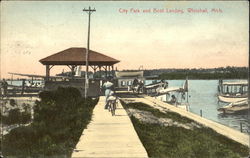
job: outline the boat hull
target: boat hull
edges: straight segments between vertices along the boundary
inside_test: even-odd
[[[247,97],[233,97],[235,98],[231,97],[228,97],[219,95],[218,98],[219,101],[227,103],[233,103],[243,101],[247,99]]]
[[[243,100],[243,101],[232,103],[229,104],[229,105],[219,108],[218,111],[220,111],[224,113],[232,113],[244,111],[249,110],[249,106],[247,100]]]

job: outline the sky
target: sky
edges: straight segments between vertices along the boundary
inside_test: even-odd
[[[91,14],[91,24],[90,49],[112,57],[122,61],[114,66],[119,70],[128,69],[138,69],[141,65],[145,69],[170,68],[211,68],[229,66],[248,66],[249,36],[248,30],[249,26],[249,1],[207,1],[203,2],[195,1],[190,2],[186,1],[174,2],[160,1],[154,2],[150,1],[144,2],[139,1],[119,2],[109,1],[103,2],[73,1],[46,1],[42,2],[22,1],[1,1],[1,52],[0,56],[1,74],[0,78],[5,78],[9,77],[8,72],[26,73],[33,74],[45,74],[45,67],[38,60],[71,47],[87,47],[87,36],[88,14],[81,10],[90,6],[97,10]],[[63,71],[61,70],[69,71],[67,67],[57,66],[51,69],[52,76]]]

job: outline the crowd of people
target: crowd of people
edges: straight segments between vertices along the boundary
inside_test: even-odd
[[[133,94],[135,92],[139,93],[144,91],[143,90],[144,84],[142,80],[137,80],[139,79],[135,78],[132,83],[132,84],[129,88],[129,92],[131,88],[132,92],[133,90]]]

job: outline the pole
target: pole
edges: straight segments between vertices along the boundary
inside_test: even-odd
[[[240,121],[240,131],[243,132],[242,123]]]
[[[4,133],[3,124],[3,118],[1,118],[1,149],[2,149],[0,152],[0,157],[3,157],[2,151],[3,151],[3,131]],[[4,102],[3,98],[4,100],[2,93],[0,97],[1,97],[0,105],[1,103],[1,115],[3,115],[3,107],[4,103],[2,102]]]
[[[85,80],[85,90],[84,95],[85,93],[85,98],[87,98],[88,88],[89,88],[88,73],[88,69],[89,63],[88,65],[89,54],[89,50],[90,34],[90,20],[91,16],[90,16],[92,12],[96,11],[95,9],[91,9],[90,5],[89,8],[90,9],[85,9],[84,7],[83,11],[88,13],[89,17],[88,18],[88,32],[87,43],[86,58],[85,56],[86,60],[86,65]]]

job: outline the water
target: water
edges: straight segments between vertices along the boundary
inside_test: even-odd
[[[242,128],[244,133],[250,132],[250,123],[249,119],[248,114],[247,112],[238,114],[221,114],[216,110],[220,107],[224,106],[226,104],[220,103],[218,105],[217,92],[218,80],[189,80],[188,83],[189,91],[188,93],[189,97],[188,99],[190,107],[190,112],[200,115],[200,110],[202,110],[202,117],[206,118],[230,127],[240,131],[240,125],[242,122]],[[186,80],[168,80],[169,86],[170,87],[182,87],[185,81]],[[147,79],[146,84],[148,84],[152,83],[152,80],[148,80]],[[180,101],[180,94],[178,98]]]

